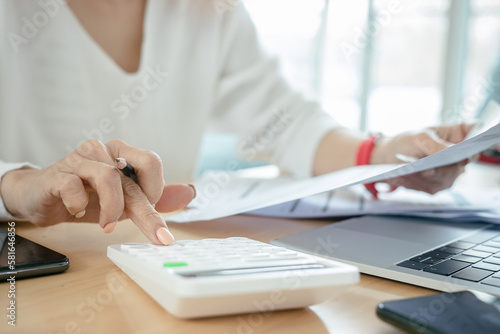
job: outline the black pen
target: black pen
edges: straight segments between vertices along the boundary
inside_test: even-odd
[[[138,183],[138,179],[133,166],[126,160],[122,158],[116,158],[117,166],[120,171],[126,176],[130,178],[136,183]]]

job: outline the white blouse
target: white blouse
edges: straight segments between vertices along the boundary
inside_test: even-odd
[[[203,133],[207,130],[237,133],[239,137],[238,153],[243,158],[251,160],[256,158],[276,164],[286,171],[299,176],[310,176],[317,145],[327,132],[338,126],[316,103],[291,90],[280,74],[277,62],[265,54],[260,45],[254,27],[242,3],[229,1],[185,0],[148,0],[146,9],[140,67],[136,73],[127,73],[92,39],[63,0],[1,0],[0,5],[0,176],[26,162],[45,167],[62,158],[87,139],[92,138],[105,142],[117,138],[137,147],[154,151],[163,159],[165,182],[186,182],[193,178]],[[0,200],[0,217],[9,217]]]

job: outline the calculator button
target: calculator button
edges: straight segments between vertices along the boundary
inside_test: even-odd
[[[226,255],[222,257],[221,256],[221,260],[239,260],[243,258],[239,255],[235,254],[233,255]]]
[[[287,251],[287,249],[286,248],[278,247],[272,247],[271,249],[267,250],[268,252],[273,253],[277,253],[285,251]]]
[[[161,262],[162,264],[166,262],[186,262],[188,261],[184,258],[176,257],[163,257],[165,258],[160,258],[152,260],[154,262]]]
[[[156,264],[165,262],[165,259],[161,258],[153,258],[147,257],[149,258],[138,258],[138,259],[141,263],[146,264],[149,266],[151,264],[156,265]],[[168,259],[168,261],[173,261],[170,259]]]
[[[188,266],[188,263],[186,262],[164,262],[163,265],[163,267],[167,268],[176,267],[183,267]]]
[[[124,243],[120,245],[125,248],[127,247],[138,246],[143,247],[147,247],[148,244],[146,243]]]
[[[121,244],[120,247],[121,250],[127,250],[132,248],[139,249],[147,249],[148,247],[143,244],[139,243],[127,243],[125,244]]]
[[[251,250],[241,250],[234,253],[244,257],[245,256],[249,256],[256,253],[255,251]]]
[[[184,245],[183,244],[183,248],[199,248],[197,249],[203,248],[207,248],[208,250],[208,247],[203,247],[203,245],[196,243],[188,243]]]
[[[276,258],[283,259],[293,258],[297,258],[298,257],[298,253],[290,251],[285,251],[277,253],[276,252],[273,256]]]
[[[244,257],[244,260],[249,261],[258,261],[263,260],[270,259],[270,255],[265,253],[259,254],[260,253],[255,253]]]
[[[219,255],[224,255],[228,253],[228,251],[223,249],[207,249],[207,252],[211,254],[217,255],[221,254]]]
[[[163,258],[166,256],[159,256],[159,254],[153,253],[136,253],[134,254],[130,254],[130,255],[135,257],[139,259],[140,260],[145,260],[149,258]]]
[[[186,244],[194,242],[191,240],[176,240],[175,242],[165,247],[169,248],[175,246],[184,246]]]
[[[257,259],[253,260],[246,260],[249,262],[255,262],[259,261],[272,262],[276,263],[281,262],[281,263],[286,261],[287,264],[291,263],[289,262],[294,262],[298,260],[298,258],[282,258],[271,257],[267,258],[258,260]]]
[[[157,252],[166,253],[172,252],[183,251],[185,247],[176,245],[171,245],[169,246],[158,246],[154,248]]]
[[[249,241],[250,239],[242,237],[230,237],[225,240],[238,241]]]
[[[214,263],[219,262],[221,261],[217,258],[201,257],[182,257],[187,261],[197,262],[200,263]]]
[[[148,248],[152,249],[157,250],[157,251],[162,249],[166,247],[162,245],[157,245],[150,243],[147,244]]]
[[[147,248],[130,247],[125,251],[131,254],[146,253],[152,253],[155,251]]]

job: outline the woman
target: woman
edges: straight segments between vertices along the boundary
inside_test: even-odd
[[[203,133],[209,127],[216,130],[236,132],[240,135],[239,153],[244,157],[264,159],[295,175],[318,175],[362,163],[395,163],[397,153],[420,157],[432,154],[464,138],[470,127],[463,124],[404,134],[391,138],[368,138],[340,126],[315,103],[292,91],[280,75],[275,61],[265,55],[258,42],[253,25],[241,2],[222,0],[72,0],[67,3],[61,0],[8,0],[0,2],[0,139],[1,213],[4,218],[24,217],[40,227],[66,221],[98,222],[105,232],[112,232],[119,219],[131,218],[151,241],[158,244],[170,244],[174,239],[158,212],[177,210],[188,204],[196,194],[189,185],[171,183],[188,181],[192,177]],[[463,170],[465,161],[457,164],[387,181],[393,186],[399,185],[432,193],[450,186]],[[124,159],[136,168],[137,184],[117,170],[117,158]],[[262,138],[270,129],[272,135]]]

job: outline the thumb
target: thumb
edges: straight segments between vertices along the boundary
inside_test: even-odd
[[[442,139],[432,130],[428,130],[421,133],[416,136],[415,141],[416,146],[427,156],[439,152],[453,144]]]
[[[191,185],[181,184],[172,184],[170,185],[165,185],[161,196],[158,202],[156,203],[155,208],[158,212],[170,212],[179,210],[185,207],[193,200],[196,195],[195,187]]]

